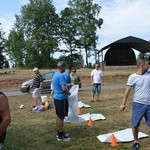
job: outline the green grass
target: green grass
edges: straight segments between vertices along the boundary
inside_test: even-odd
[[[87,122],[78,124],[70,123],[65,123],[64,127],[66,131],[70,133],[72,138],[70,142],[58,142],[55,137],[56,132],[55,117],[55,112],[54,105],[52,99],[51,99],[50,103],[52,107],[50,110],[42,112],[34,113],[29,111],[32,104],[32,100],[31,95],[27,95],[14,97],[9,97],[9,101],[12,118],[12,122],[8,128],[8,132],[7,137],[5,143],[5,150],[34,150],[32,149],[40,150],[44,149],[45,150],[60,150],[64,149],[73,150],[89,150],[93,149],[94,150],[98,149],[103,150],[130,150],[133,142],[125,143],[119,143],[118,147],[113,147],[108,143],[103,143],[98,140],[97,135],[104,134],[112,132],[131,127],[130,119],[131,115],[131,107],[132,103],[131,96],[133,95],[130,95],[125,112],[121,113],[119,111],[119,107],[122,96],[123,88],[118,90],[106,90],[102,91],[101,98],[102,96],[101,102],[97,102],[93,103],[90,102],[90,91],[79,91],[79,99],[83,102],[92,106],[91,108],[83,108],[82,111],[84,113],[102,113],[106,118],[106,120],[96,121],[93,122],[93,127],[88,127]],[[141,145],[143,150],[148,150],[149,144],[149,138],[145,138],[140,140]],[[140,131],[146,132],[147,134],[148,130],[143,120],[141,126]],[[25,104],[25,109],[19,109],[20,104]]]
[[[56,132],[55,118],[56,118],[53,100],[49,98],[49,95],[47,94],[49,100],[52,107],[50,110],[42,112],[34,113],[29,111],[33,102],[31,95],[15,96],[8,97],[12,117],[12,121],[8,128],[7,135],[5,143],[5,150],[62,150],[62,149],[69,150],[130,150],[132,146],[133,142],[123,143],[117,143],[120,145],[113,147],[108,143],[103,143],[98,140],[97,135],[104,134],[128,128],[131,128],[131,122],[130,122],[132,106],[132,94],[129,96],[126,109],[124,112],[120,113],[119,108],[122,98],[124,92],[124,88],[116,89],[111,89],[103,90],[102,86],[101,101],[99,102],[91,103],[91,91],[79,91],[78,99],[87,104],[91,105],[91,108],[83,108],[82,111],[84,113],[102,113],[106,118],[106,120],[96,121],[93,122],[93,127],[88,127],[87,122],[78,124],[70,123],[65,123],[64,126],[65,130],[70,133],[71,137],[71,142],[61,142],[57,141],[55,136]],[[104,71],[105,85],[112,85],[125,84],[129,75],[134,71],[134,69],[128,70],[114,70],[110,69]],[[78,69],[78,73],[82,78],[83,87],[91,86],[89,75],[90,75],[91,69]],[[29,78],[34,75],[32,71],[24,70],[22,71],[16,70],[15,75],[10,76],[12,80],[17,79],[21,76],[21,79]],[[139,140],[141,145],[141,150],[149,150],[149,146],[150,142],[149,138],[144,138]],[[148,128],[143,120],[141,124],[140,131],[148,134]],[[21,109],[18,107],[22,104],[25,104],[25,109]],[[5,80],[9,77],[5,76]]]

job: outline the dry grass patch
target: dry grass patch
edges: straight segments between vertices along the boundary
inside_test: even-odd
[[[64,149],[71,150],[98,150],[96,149],[105,150],[130,150],[132,146],[132,142],[126,143],[121,143],[116,147],[112,147],[107,143],[101,143],[97,138],[98,135],[112,132],[132,127],[130,122],[132,106],[132,93],[129,97],[126,110],[122,113],[120,113],[119,108],[123,93],[125,87],[120,87],[121,84],[126,84],[128,76],[136,70],[135,68],[119,69],[111,68],[103,71],[104,75],[105,84],[102,88],[101,98],[100,102],[91,103],[91,93],[90,89],[91,85],[90,77],[89,77],[92,69],[85,69],[78,69],[77,72],[80,75],[83,87],[88,87],[87,90],[81,90],[78,95],[79,99],[84,103],[91,105],[91,108],[82,108],[83,113],[102,113],[106,118],[106,120],[94,121],[94,126],[90,127],[85,123],[76,124],[70,123],[66,123],[65,126],[66,131],[70,133],[72,138],[70,142],[58,142],[55,137],[56,132],[55,117],[55,111],[53,101],[52,99],[49,99],[52,107],[50,110],[36,113],[30,112],[30,108],[33,103],[31,95],[15,96],[8,97],[9,101],[12,118],[12,122],[8,128],[8,132],[5,144],[5,150],[43,150],[60,150]],[[1,83],[4,81],[8,81],[7,83],[13,83],[10,81],[17,81],[16,86],[14,84],[10,84],[13,86],[6,87],[6,82],[0,85],[0,88],[5,89],[19,89],[20,83],[34,76],[32,70],[15,70],[15,74],[6,76],[2,75],[0,79]],[[148,137],[140,140],[141,145],[143,150],[148,150],[150,142]],[[143,120],[141,124],[140,131],[147,133],[149,132],[144,120]],[[22,104],[25,104],[25,109],[21,109],[18,107]],[[49,70],[41,70],[41,72],[46,72]],[[50,96],[47,94],[48,98]]]

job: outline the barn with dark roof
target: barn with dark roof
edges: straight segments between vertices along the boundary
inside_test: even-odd
[[[136,37],[130,36],[123,38],[112,43],[102,48],[99,52],[99,54],[103,52],[105,50],[107,50],[105,54],[104,60],[102,59],[106,64],[106,66],[120,66],[131,65],[135,65],[136,63],[136,59],[135,52],[132,50],[134,49],[142,53],[150,52],[150,42]]]

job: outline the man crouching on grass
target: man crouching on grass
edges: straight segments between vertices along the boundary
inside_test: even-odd
[[[67,88],[67,84],[64,77],[63,72],[65,72],[66,67],[64,62],[63,61],[59,61],[57,65],[58,66],[58,70],[54,75],[52,80],[53,82],[53,95],[55,107],[57,117],[56,120],[57,132],[56,136],[58,141],[70,141],[69,134],[64,132],[63,125],[65,116],[69,115],[68,114],[68,106],[69,108],[68,101],[68,95],[70,95],[70,93]]]
[[[140,145],[138,141],[138,135],[140,123],[143,117],[145,117],[146,122],[149,127],[150,127],[150,74],[146,72],[148,68],[148,62],[143,60],[139,60],[137,63],[137,72],[130,75],[128,79],[126,88],[120,108],[121,111],[125,111],[124,110],[126,106],[126,102],[130,92],[131,88],[133,88],[134,95],[133,97],[133,101],[132,120],[132,130],[134,139],[134,143],[132,149],[133,150],[138,150],[140,147]]]

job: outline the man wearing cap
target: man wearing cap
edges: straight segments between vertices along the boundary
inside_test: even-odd
[[[34,108],[37,104],[37,101],[39,101],[41,105],[42,101],[41,103],[41,91],[43,84],[43,79],[41,74],[40,73],[38,68],[37,67],[33,69],[33,71],[35,74],[35,76],[33,80],[33,84],[29,87],[32,88],[33,88],[33,92],[32,96],[35,100],[35,102],[33,106]]]
[[[67,88],[67,84],[65,78],[63,74],[65,71],[66,67],[64,62],[63,61],[59,61],[57,65],[58,66],[58,70],[54,75],[52,81],[53,79],[53,90],[54,94],[53,95],[55,107],[57,117],[56,118],[56,122],[57,132],[56,136],[58,141],[70,141],[69,134],[65,133],[63,127],[64,118],[68,115],[68,95],[70,95],[70,93],[68,89]]]

